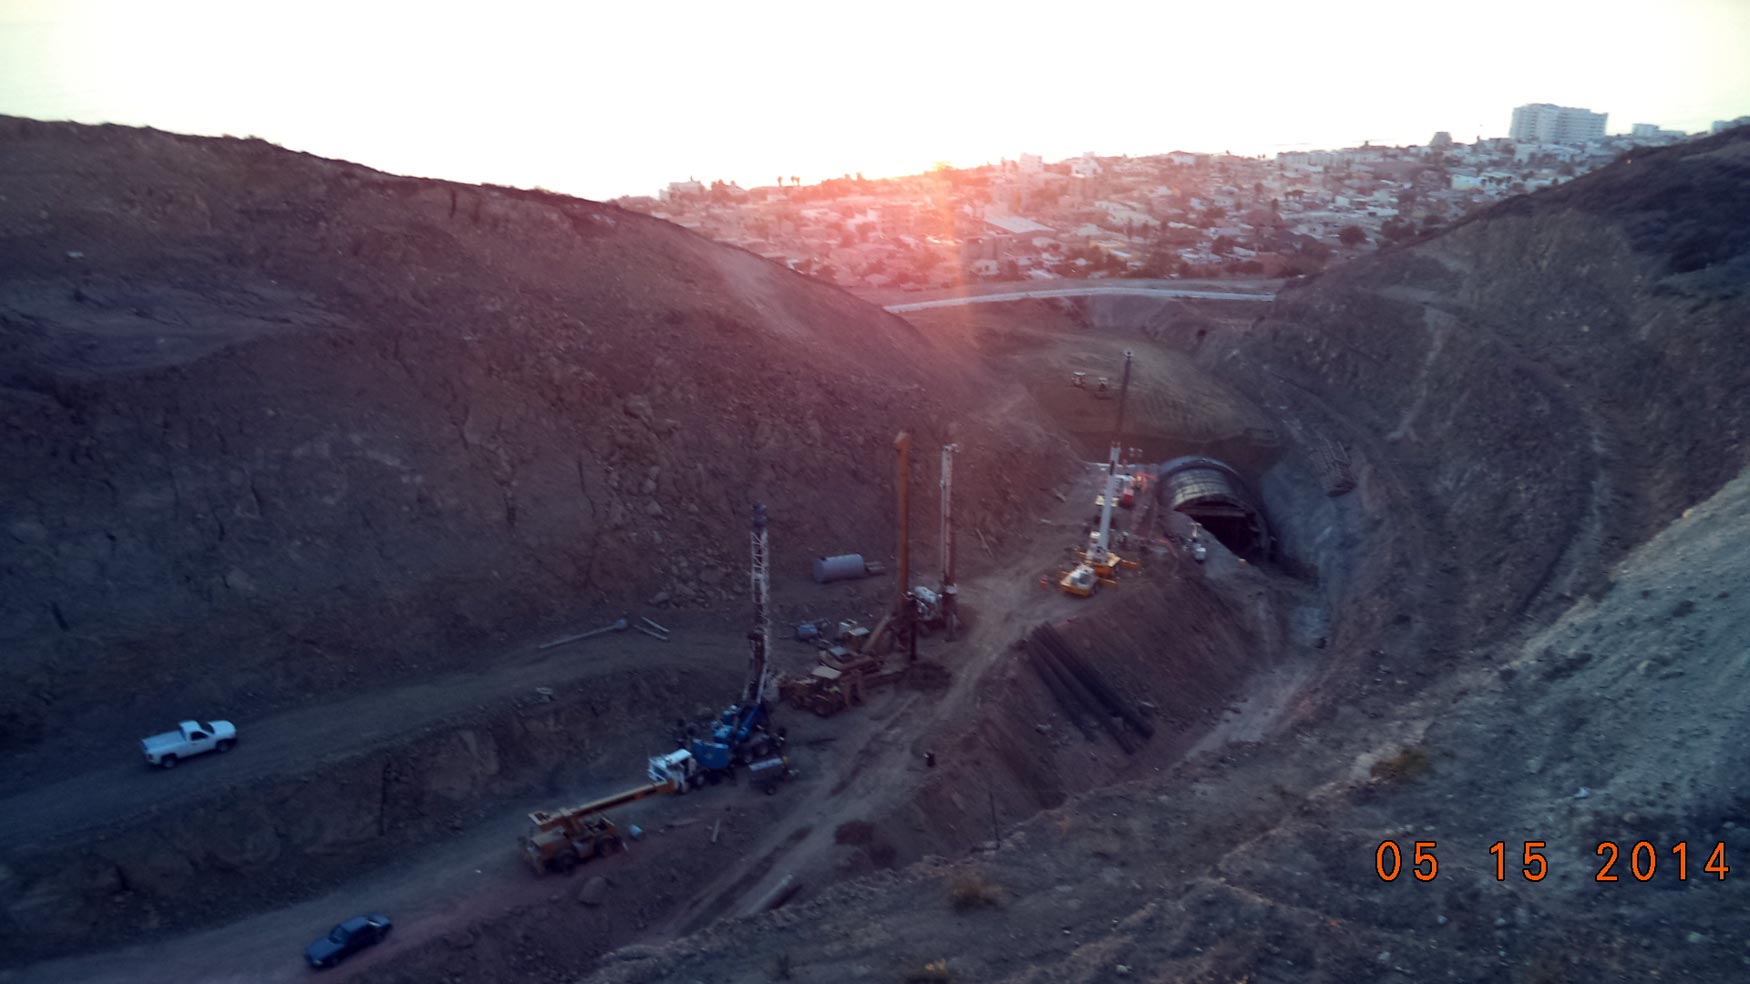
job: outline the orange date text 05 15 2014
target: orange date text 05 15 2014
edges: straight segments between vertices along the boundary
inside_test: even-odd
[[[1688,842],[1678,842],[1664,851],[1645,840],[1626,845],[1608,841],[1598,843],[1593,852],[1600,861],[1593,880],[1602,884],[1627,880],[1650,882],[1656,877],[1687,881],[1690,877],[1691,848]],[[1414,841],[1407,849],[1391,839],[1380,842],[1375,852],[1375,872],[1382,881],[1393,882],[1407,871],[1416,881],[1434,881],[1439,871],[1435,841]],[[1546,841],[1525,841],[1511,847],[1499,840],[1489,847],[1496,881],[1506,881],[1515,871],[1526,881],[1540,882],[1551,873]],[[1731,869],[1726,863],[1724,842],[1716,842],[1709,851],[1703,844],[1695,850],[1695,860],[1701,861],[1699,878],[1709,875],[1723,881]],[[1708,850],[1704,862],[1700,851]]]

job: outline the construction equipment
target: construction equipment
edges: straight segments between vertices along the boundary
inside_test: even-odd
[[[1150,485],[1150,480],[1148,474],[1142,471],[1136,471],[1125,479],[1119,502],[1121,508],[1134,508],[1136,501],[1145,498]]]
[[[553,811],[536,811],[529,814],[531,828],[518,840],[524,859],[538,876],[551,870],[567,874],[579,864],[623,848],[624,842],[614,822],[606,815],[606,811],[652,796],[683,792],[690,786],[686,780],[676,781],[666,778],[626,790],[574,807]]]
[[[908,432],[900,432],[894,442],[896,457],[897,566],[894,599],[889,609],[870,631],[861,650],[882,655],[895,643],[908,647],[910,661],[915,661],[917,654],[915,624],[917,601],[912,591],[907,589],[910,575],[909,552],[909,522],[908,501],[910,436]]]
[[[774,795],[779,785],[793,775],[787,757],[779,754],[771,757],[753,762],[748,767],[750,786],[769,795]]]
[[[894,633],[908,648],[908,662],[915,662],[917,655],[917,634],[915,630],[915,598],[907,587],[910,583],[908,494],[909,490],[909,432],[900,432],[895,441],[896,456],[897,536],[897,556],[898,570],[895,584],[896,594],[894,602]]]
[[[753,602],[752,624],[748,633],[750,646],[748,675],[739,701],[728,706],[699,734],[683,725],[676,737],[680,750],[651,760],[651,776],[654,781],[677,770],[684,772],[695,768],[710,783],[733,775],[737,767],[780,751],[785,742],[784,734],[771,732],[768,705],[770,633],[769,616],[769,555],[766,508],[763,504],[754,506],[751,532],[750,577]]]
[[[1098,500],[1101,509],[1098,528],[1089,534],[1088,542],[1080,554],[1078,562],[1058,583],[1065,592],[1078,597],[1090,597],[1100,584],[1114,584],[1119,565],[1132,566],[1136,564],[1125,561],[1110,549],[1112,509],[1118,494],[1119,475],[1118,471],[1122,448],[1123,426],[1133,353],[1126,349],[1122,381],[1119,389],[1116,430],[1110,447],[1104,491]]]
[[[952,471],[954,454],[958,449],[958,444],[947,444],[942,449],[940,487],[940,526],[939,535],[942,575],[939,598],[930,599],[928,590],[920,586],[913,589],[921,607],[919,613],[923,625],[944,627],[948,640],[954,640],[960,626],[957,584],[955,578],[955,560],[952,515]]]
[[[910,434],[901,434],[894,444],[900,454],[897,479],[900,486],[900,576],[895,582],[893,609],[872,631],[872,643],[884,646],[892,639],[908,646],[910,662],[917,662],[917,640],[933,629],[945,629],[952,640],[962,626],[959,605],[961,590],[954,579],[954,455],[960,445],[942,445],[942,527],[939,538],[942,545],[942,583],[934,588],[923,585],[912,585],[912,590],[905,590],[912,570],[908,505],[908,481],[910,477]]]
[[[809,711],[821,717],[827,717],[863,702],[862,687],[864,673],[856,671],[845,671],[826,665],[817,665],[807,677],[786,677],[780,680],[779,689],[780,696],[795,709]]]

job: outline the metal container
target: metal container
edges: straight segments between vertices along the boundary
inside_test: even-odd
[[[813,576],[817,583],[826,583],[841,580],[866,577],[867,570],[862,556],[857,554],[816,557],[813,563]]]
[[[748,773],[753,787],[762,791],[769,795],[776,793],[778,784],[788,778],[789,769],[787,759],[781,756],[774,756],[769,758],[751,763],[748,767]]]

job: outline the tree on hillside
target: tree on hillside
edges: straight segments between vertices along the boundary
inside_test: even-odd
[[[1234,239],[1229,236],[1223,235],[1217,237],[1212,244],[1211,251],[1218,255],[1230,255],[1236,243]]]
[[[1359,246],[1367,241],[1365,233],[1359,226],[1349,225],[1342,228],[1338,234],[1338,239],[1343,245],[1351,247]]]

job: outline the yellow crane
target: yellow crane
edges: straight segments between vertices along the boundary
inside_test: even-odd
[[[1100,498],[1101,511],[1098,529],[1090,532],[1088,542],[1078,556],[1079,562],[1060,579],[1059,585],[1065,592],[1078,597],[1090,597],[1101,584],[1116,584],[1116,571],[1119,566],[1136,566],[1133,562],[1124,560],[1110,549],[1112,507],[1117,497],[1120,478],[1118,470],[1121,455],[1124,419],[1133,355],[1129,349],[1124,354],[1124,366],[1118,397],[1116,428],[1109,452],[1108,466],[1103,494]]]

